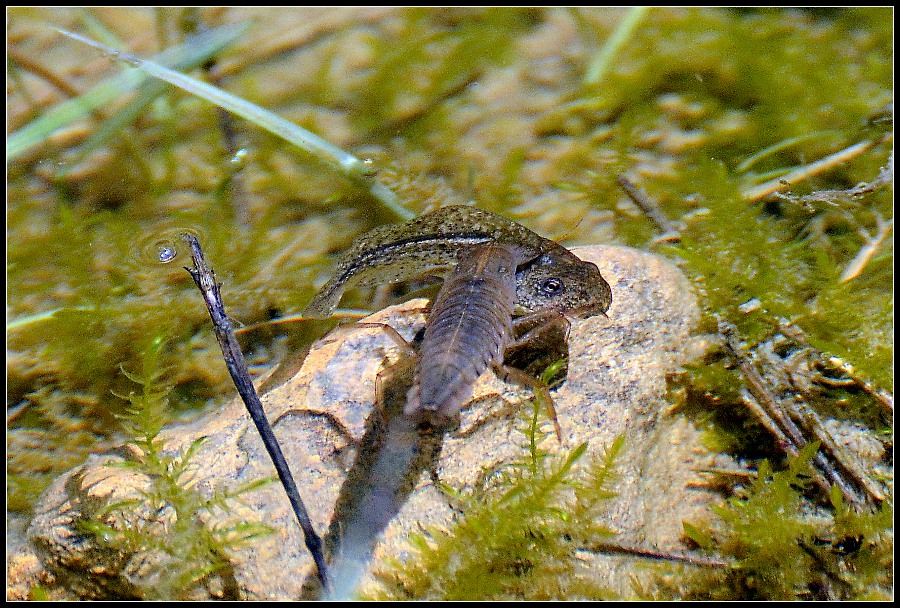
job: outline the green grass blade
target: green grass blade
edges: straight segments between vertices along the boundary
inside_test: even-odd
[[[77,98],[58,104],[8,137],[7,142],[7,163],[43,141],[53,133],[137,87],[148,78],[141,70],[130,69],[114,77],[109,78]],[[239,38],[246,31],[247,23],[220,27],[191,38],[183,44],[170,48],[156,56],[158,63],[189,69],[201,63]],[[79,35],[69,34],[74,38],[84,41]],[[109,52],[115,52],[103,46]]]
[[[150,75],[173,85],[243,118],[307,152],[334,169],[362,189],[367,191],[389,211],[401,220],[410,220],[414,215],[400,204],[394,192],[371,178],[365,163],[355,156],[332,144],[323,138],[259,106],[212,85],[166,67],[154,61],[140,59],[132,55],[119,53],[115,50],[80,36],[60,31],[65,34],[138,67]]]
[[[110,47],[122,50],[127,48],[126,44],[111,30],[101,21],[85,8],[79,8],[77,12],[83,26],[91,36]]]
[[[783,140],[774,144],[755,153],[743,161],[735,168],[734,172],[739,174],[747,172],[750,168],[761,160],[797,144],[823,137],[836,135],[836,131],[816,131]]]
[[[8,333],[33,324],[42,322],[51,319],[58,313],[63,312],[74,311],[79,312],[95,310],[94,307],[82,306],[59,308],[21,317],[7,322],[6,327]]]
[[[140,89],[136,98],[100,124],[96,131],[80,146],[73,158],[57,175],[59,177],[63,176],[69,171],[75,170],[78,165],[90,154],[103,146],[117,135],[128,125],[132,124],[153,101],[168,90],[165,84],[155,81],[145,83]]]
[[[591,63],[584,80],[585,85],[592,86],[598,84],[608,74],[613,59],[630,38],[646,14],[650,7],[632,7],[626,16],[607,41]]]

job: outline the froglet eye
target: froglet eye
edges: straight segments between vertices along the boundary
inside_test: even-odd
[[[544,281],[541,286],[541,291],[543,295],[550,296],[554,296],[562,292],[564,288],[564,284],[559,278],[551,277]]]

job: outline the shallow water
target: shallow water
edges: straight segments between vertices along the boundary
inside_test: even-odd
[[[814,345],[851,363],[879,388],[893,385],[892,238],[887,232],[859,277],[845,284],[836,279],[892,215],[892,188],[884,188],[848,205],[740,201],[740,190],[864,140],[877,140],[886,130],[883,108],[892,100],[892,20],[887,8],[819,11],[651,9],[614,56],[604,79],[596,87],[584,87],[585,72],[626,15],[620,9],[213,9],[187,9],[24,9],[8,11],[10,132],[121,69],[96,52],[58,35],[45,23],[98,36],[86,23],[95,18],[143,57],[180,41],[186,23],[256,22],[250,32],[218,57],[207,78],[296,122],[380,167],[379,177],[416,213],[470,199],[567,245],[610,241],[660,251],[679,260],[697,285],[707,310],[732,317],[749,343],[766,338],[778,316],[796,320]],[[177,92],[158,98],[106,145],[82,159],[77,148],[121,103],[67,126],[7,166],[8,506],[26,514],[53,477],[121,441],[122,396],[141,389],[123,372],[140,373],[152,342],[165,338],[157,388],[167,389],[172,416],[188,415],[233,393],[203,308],[180,258],[159,264],[174,231],[191,230],[200,234],[233,319],[248,326],[301,310],[331,273],[335,258],[360,231],[394,219],[339,176],[239,119],[228,124],[206,103]],[[846,188],[875,179],[889,155],[890,141],[794,187],[795,193]],[[245,346],[263,364],[300,349],[325,328],[301,323],[247,332]],[[684,222],[680,247],[653,244],[659,230],[618,188],[618,173],[631,175],[670,220]],[[832,408],[872,421],[867,396],[838,394]],[[343,305],[365,307],[370,294],[350,294]],[[746,313],[739,308],[756,297],[760,306]]]

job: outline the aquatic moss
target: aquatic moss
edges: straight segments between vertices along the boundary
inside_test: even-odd
[[[773,600],[822,599],[888,599],[892,588],[892,506],[889,502],[880,506],[857,510],[844,502],[837,487],[832,489],[830,510],[814,511],[803,495],[809,484],[809,465],[819,444],[811,443],[789,462],[787,468],[776,472],[766,460],[760,463],[755,479],[721,506],[713,507],[716,517],[707,523],[685,523],[686,536],[705,549],[712,550],[734,562],[724,570],[696,573],[680,580],[679,598],[687,599],[750,599]]]
[[[860,363],[868,377],[890,384],[892,345],[884,340],[891,335],[890,290],[886,288],[885,262],[891,259],[887,245],[858,279],[840,284],[841,271],[864,244],[857,229],[872,227],[876,212],[887,218],[892,215],[890,190],[878,191],[850,204],[809,208],[786,202],[754,203],[740,197],[741,184],[753,175],[735,170],[747,155],[773,144],[814,133],[822,134],[770,155],[753,169],[754,174],[805,163],[856,141],[880,137],[866,127],[868,119],[891,99],[886,56],[877,51],[887,32],[863,28],[876,13],[841,12],[832,20],[793,10],[736,17],[726,11],[683,10],[658,14],[635,33],[634,49],[654,48],[655,52],[630,55],[626,50],[610,80],[588,91],[572,112],[597,117],[598,104],[624,114],[616,121],[604,168],[588,174],[595,182],[576,177],[568,185],[583,183],[582,193],[606,208],[615,200],[612,176],[622,166],[623,138],[631,156],[648,147],[646,137],[663,138],[658,147],[681,145],[670,159],[677,168],[677,182],[667,177],[650,178],[648,188],[670,218],[686,217],[680,246],[663,249],[679,258],[700,289],[705,307],[735,321],[751,341],[769,333],[772,318],[793,319],[829,352]],[[874,179],[887,158],[882,150],[837,170],[831,181],[815,180],[813,188],[843,188]],[[623,217],[617,234],[627,243],[644,246],[654,227],[630,214]],[[755,298],[761,302],[761,314],[742,314],[735,308]],[[720,129],[730,120],[736,130],[725,139]],[[829,70],[820,69],[824,56],[828,57]],[[685,53],[685,39],[693,40]]]
[[[170,419],[165,378],[170,371],[160,366],[161,353],[167,343],[160,336],[151,342],[142,354],[142,368],[133,373],[123,369],[123,373],[141,388],[123,397],[130,403],[119,418],[138,454],[117,464],[147,477],[149,484],[138,499],[117,501],[96,509],[80,522],[81,529],[92,534],[105,549],[122,555],[127,564],[122,575],[128,582],[124,587],[137,597],[144,599],[185,599],[196,596],[198,585],[207,588],[199,597],[207,595],[237,598],[229,554],[242,545],[273,531],[258,521],[229,521],[229,502],[273,480],[269,478],[248,482],[233,490],[217,490],[208,498],[190,486],[193,458],[205,439],[201,437],[177,454],[168,453],[158,435]],[[209,523],[211,514],[217,514],[217,523]]]
[[[355,87],[355,118],[361,131],[368,134],[366,143],[374,143],[381,133],[394,138],[397,129],[415,119],[419,119],[476,79],[482,71],[508,57],[516,35],[526,31],[535,19],[531,9],[491,10],[467,9],[452,9],[445,11],[406,9],[392,36],[373,38],[371,51],[377,59],[369,75]],[[433,130],[446,130],[431,120],[429,127]]]
[[[523,441],[521,458],[501,463],[480,477],[484,482],[465,489],[449,490],[461,517],[447,528],[429,528],[409,539],[410,553],[402,560],[391,557],[375,574],[380,584],[369,599],[415,600],[541,600],[581,598],[606,599],[613,597],[612,592],[578,572],[578,548],[584,543],[610,536],[611,532],[599,522],[607,500],[613,496],[609,489],[614,473],[613,462],[623,445],[621,436],[605,453],[595,453],[581,463],[587,447],[586,443],[556,456],[539,449],[538,412],[542,409],[536,399],[529,419],[520,427]]]

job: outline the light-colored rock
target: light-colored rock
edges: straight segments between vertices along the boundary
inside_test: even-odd
[[[656,256],[626,248],[598,246],[574,250],[582,258],[597,263],[613,290],[613,303],[607,318],[595,317],[573,323],[569,338],[570,359],[567,381],[553,394],[567,447],[588,441],[590,450],[600,450],[625,432],[627,449],[618,461],[619,484],[606,524],[619,532],[622,541],[664,548],[676,548],[683,520],[697,517],[710,495],[687,487],[696,480],[695,469],[713,460],[700,446],[697,431],[687,419],[666,415],[666,375],[683,363],[690,348],[690,332],[700,314],[686,278],[672,264]],[[262,399],[317,529],[324,533],[331,518],[334,503],[375,400],[377,373],[405,355],[387,331],[373,327],[353,327],[336,331],[314,346],[297,375],[264,395]],[[74,522],[111,501],[135,496],[146,481],[133,471],[108,465],[122,456],[99,455],[55,481],[42,498],[27,536],[46,569],[83,597],[114,597],[136,593],[130,579],[147,556],[112,555],[90,536],[78,532]],[[227,518],[263,521],[276,530],[233,554],[233,579],[220,584],[248,599],[297,599],[312,563],[280,484],[270,484],[235,501]],[[521,437],[508,404],[530,398],[530,391],[503,383],[489,371],[476,383],[475,404],[463,412],[459,429],[445,439],[438,470],[441,480],[456,487],[472,483],[484,468],[520,452]],[[162,433],[167,450],[182,450],[200,435],[208,438],[194,458],[192,484],[206,494],[275,473],[243,405],[237,400],[214,415]],[[402,553],[407,536],[422,523],[448,523],[453,513],[425,476],[386,531],[375,557]],[[391,324],[408,340],[424,325],[424,301],[416,300],[373,314],[366,322]],[[627,559],[596,556],[588,566],[627,594]],[[555,438],[544,447],[557,449]]]

